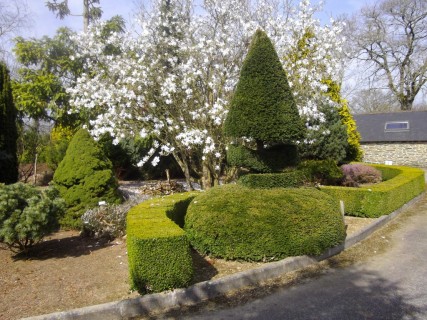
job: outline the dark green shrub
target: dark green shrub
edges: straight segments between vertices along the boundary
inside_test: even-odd
[[[297,170],[293,170],[291,171],[282,173],[270,174],[247,174],[241,177],[238,181],[238,183],[249,188],[271,189],[272,188],[287,188],[298,187],[303,185],[307,179],[303,171]]]
[[[309,183],[316,183],[324,185],[339,185],[344,177],[343,173],[334,160],[308,160],[301,163],[298,167],[299,170],[303,171],[307,178]]]
[[[376,218],[382,215],[386,215],[401,207],[406,203],[421,193],[425,191],[425,184],[424,171],[421,169],[405,167],[380,165],[370,165],[382,172],[383,178],[389,180],[367,187],[356,188],[328,186],[322,187],[321,190],[335,198],[344,201],[346,214],[352,216],[356,216],[372,218]]]
[[[120,203],[121,199],[118,192],[118,183],[114,176],[111,163],[105,155],[102,150],[92,138],[86,130],[81,129],[74,136],[69,145],[65,156],[55,172],[53,181],[67,205],[67,211],[64,217],[60,220],[62,226],[68,228],[81,228],[81,216],[87,209],[98,206],[99,201],[105,201],[109,204]]]
[[[338,202],[320,191],[306,188],[290,189],[251,189],[236,185],[219,186],[197,196],[189,206],[185,220],[185,229],[192,244],[199,252],[228,259],[240,259],[254,261],[261,261],[278,260],[290,256],[296,256],[308,254],[317,255],[322,253],[327,249],[343,242],[345,238],[345,227],[339,208]]]
[[[252,172],[266,173],[277,172],[284,170],[287,167],[296,165],[298,159],[296,146],[292,145],[281,145],[272,147],[258,151],[253,150],[241,145],[236,146],[234,145],[229,145],[227,153],[227,161],[229,165],[248,169]]]
[[[189,242],[185,233],[178,225],[184,218],[189,204],[197,193],[184,193],[158,198],[141,203],[130,210],[127,216],[127,242],[130,276],[133,288],[141,293],[150,292],[158,292],[188,285],[191,280],[193,272]]]
[[[13,101],[12,89],[10,80],[9,71],[4,63],[0,62],[0,183],[4,183],[8,184],[17,182],[18,178],[17,140],[18,136],[18,132],[16,123],[17,119],[17,110]]]
[[[65,203],[62,199],[58,197],[58,192],[52,188],[41,191],[32,186],[21,183],[9,185],[8,186],[0,185],[0,242],[4,242],[13,250],[24,251],[40,241],[47,235],[54,231],[59,227],[58,220],[65,210]]]
[[[277,144],[291,145],[305,136],[305,126],[299,115],[298,110],[288,83],[287,77],[273,45],[267,35],[259,29],[253,37],[248,53],[243,63],[239,79],[224,125],[224,131],[226,135],[237,140],[244,138],[252,139],[256,146],[257,152],[263,151],[265,145],[271,146]],[[260,154],[255,158],[255,165],[259,172],[274,172],[277,168],[263,169],[264,165],[269,166],[264,155]],[[253,152],[242,152],[238,156],[250,156],[247,160],[229,157],[237,165],[244,164],[254,164],[254,157]],[[258,156],[262,160],[262,166],[258,163]],[[285,154],[282,158],[286,158],[286,150],[282,150]],[[281,157],[274,156],[274,159],[281,159]]]
[[[309,122],[310,126],[317,127],[317,130],[307,130],[307,136],[305,140],[298,145],[301,158],[306,159],[315,159],[319,160],[332,159],[337,162],[341,162],[346,158],[348,145],[347,129],[340,116],[339,111],[335,106],[327,105],[320,105],[319,109],[325,116],[325,121],[322,122],[318,119],[314,119]]]

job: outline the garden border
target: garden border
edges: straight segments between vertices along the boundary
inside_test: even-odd
[[[244,271],[213,280],[201,282],[186,288],[166,292],[151,294],[136,298],[123,300],[65,311],[32,317],[24,318],[24,320],[51,320],[58,319],[69,320],[73,319],[110,320],[123,319],[141,316],[146,316],[152,313],[166,312],[184,306],[193,306],[208,300],[251,286],[258,285],[262,282],[276,278],[288,272],[297,270],[319,262],[335,255],[361,241],[396,217],[403,211],[421,199],[425,192],[419,195],[390,214],[382,216],[355,234],[347,238],[343,244],[330,249],[320,256],[313,257],[307,256],[291,257],[275,262],[268,263],[258,268]]]

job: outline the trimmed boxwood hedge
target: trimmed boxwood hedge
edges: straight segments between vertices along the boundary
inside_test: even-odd
[[[338,202],[320,191],[313,188],[283,189],[251,189],[238,185],[224,185],[210,190],[199,195],[189,206],[185,220],[185,229],[192,245],[200,252],[206,254],[227,259],[239,259],[251,261],[264,261],[279,260],[286,257],[303,255],[307,254],[314,255],[321,254],[327,249],[342,243],[346,236],[344,223],[339,209]]]
[[[130,275],[132,287],[142,294],[148,292],[158,292],[174,288],[186,286],[191,281],[193,272],[189,242],[184,231],[178,224],[183,224],[188,205],[197,194],[193,192],[173,195],[154,199],[142,203],[132,208],[127,215],[127,244]]]
[[[337,199],[344,200],[346,215],[372,218],[376,218],[390,213],[399,208],[425,190],[425,185],[424,172],[422,169],[398,166],[378,165],[370,165],[381,171],[384,182],[377,184],[359,188],[326,186],[322,187],[321,191]]]
[[[238,183],[249,188],[269,189],[274,188],[292,188],[302,186],[306,182],[307,178],[304,172],[299,170],[293,170],[288,172],[273,174],[247,174],[239,178]]]

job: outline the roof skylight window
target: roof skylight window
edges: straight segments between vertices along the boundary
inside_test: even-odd
[[[386,132],[401,131],[408,131],[409,129],[409,121],[395,121],[393,122],[386,122],[385,125],[385,130]]]

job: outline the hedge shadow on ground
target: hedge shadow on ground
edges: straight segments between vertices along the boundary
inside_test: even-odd
[[[78,257],[91,254],[93,252],[103,248],[109,245],[108,239],[94,239],[77,235],[56,239],[52,239],[44,241],[35,245],[26,253],[22,252],[13,256],[14,261],[21,260],[37,260],[58,259],[70,257]]]
[[[194,249],[191,249],[191,254],[193,265],[194,270],[198,270],[199,272],[193,274],[192,284],[193,282],[193,284],[204,281],[210,280],[215,276],[218,274],[218,270],[211,264],[198,252]]]

